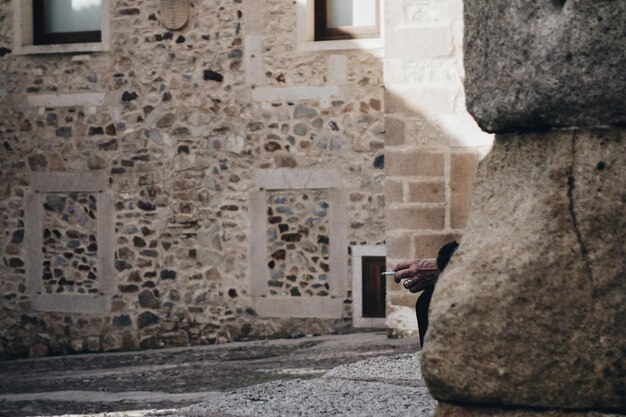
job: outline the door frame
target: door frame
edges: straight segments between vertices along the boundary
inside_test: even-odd
[[[363,317],[362,306],[363,289],[362,286],[362,257],[386,257],[386,249],[385,245],[351,245],[352,259],[352,311],[353,327],[358,328],[386,328],[386,318],[371,318]]]

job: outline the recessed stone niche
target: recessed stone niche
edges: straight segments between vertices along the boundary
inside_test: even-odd
[[[96,237],[97,193],[73,192],[69,193],[42,193],[43,213],[43,243],[41,248],[43,289],[46,294],[70,294],[74,293],[83,294],[97,294],[97,246]]]
[[[32,192],[26,195],[26,217],[25,234],[27,249],[27,285],[34,310],[68,312],[101,313],[108,310],[113,278],[112,234],[112,201],[106,190],[106,176],[92,173],[32,173]]]
[[[343,302],[347,295],[347,235],[346,194],[339,174],[333,170],[313,169],[271,169],[257,172],[257,189],[251,192],[249,197],[251,225],[250,244],[250,271],[251,293],[255,299],[256,309],[259,315],[271,317],[294,317],[341,318],[343,310]]]
[[[271,295],[298,296],[328,296],[329,285],[328,281],[329,263],[329,223],[328,219],[329,197],[327,190],[278,190],[267,192],[267,231],[268,267],[270,271],[270,279],[268,283]]]

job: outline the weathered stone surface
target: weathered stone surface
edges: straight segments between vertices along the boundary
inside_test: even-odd
[[[434,417],[619,417],[619,414],[609,414],[597,412],[570,412],[558,410],[536,410],[510,409],[479,407],[465,407],[443,403],[439,403]]]
[[[563,131],[499,137],[491,154],[480,166],[469,224],[459,250],[437,284],[431,307],[431,326],[427,335],[422,365],[425,378],[433,395],[442,400],[556,408],[626,410],[624,356],[626,348],[623,325],[626,321],[626,235],[625,152],[626,131],[622,129],[588,131]]]
[[[626,17],[626,2],[606,0],[591,1],[583,0],[560,0],[486,2],[479,0],[465,0],[465,30],[464,45],[466,76],[465,85],[468,109],[485,131],[498,132],[537,129],[552,126],[567,126],[590,127],[612,125],[623,125],[626,121],[626,78],[623,71],[626,66],[626,33],[623,28]]]

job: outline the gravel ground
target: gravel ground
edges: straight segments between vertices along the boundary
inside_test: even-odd
[[[308,380],[277,381],[246,387],[208,401],[185,408],[175,413],[159,415],[169,417],[254,416],[277,417],[312,416],[432,416],[437,403],[429,394],[424,384],[416,355],[411,354],[389,357],[380,357],[338,367],[319,378]]]

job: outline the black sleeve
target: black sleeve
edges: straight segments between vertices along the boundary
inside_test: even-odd
[[[437,259],[437,266],[440,272],[444,270],[452,256],[458,248],[459,244],[455,241],[452,241],[447,243],[440,248],[438,252]]]
[[[425,289],[418,298],[416,304],[416,313],[418,324],[420,343],[420,348],[424,346],[425,335],[429,324],[428,312],[435,285],[433,284]],[[459,245],[455,240],[447,243],[439,249],[437,257],[437,266],[440,272],[444,269],[455,252]]]

